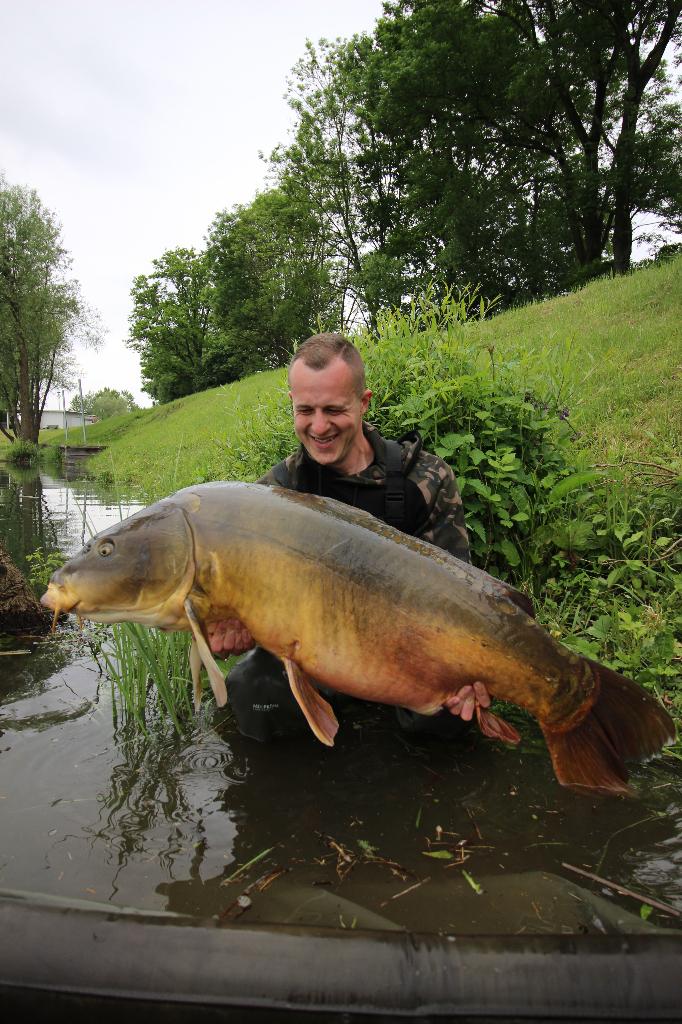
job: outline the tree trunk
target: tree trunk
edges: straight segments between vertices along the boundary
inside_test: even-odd
[[[634,169],[634,147],[638,113],[639,100],[637,96],[627,96],[624,105],[620,134],[617,142],[614,161],[615,176],[614,193],[614,216],[613,237],[614,271],[619,274],[626,274],[630,269],[632,246],[632,209],[631,192]]]
[[[51,614],[42,607],[1,543],[0,544],[0,633],[10,634],[31,633],[45,633],[49,631],[51,623]]]

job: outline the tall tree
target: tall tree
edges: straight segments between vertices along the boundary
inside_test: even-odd
[[[129,319],[130,335],[125,344],[139,353],[143,388],[156,401],[164,403],[200,390],[207,385],[203,384],[203,360],[212,335],[210,264],[205,252],[197,254],[193,249],[178,248],[166,252],[153,262],[153,273],[135,277],[132,288],[133,308]]]
[[[306,56],[295,66],[288,99],[297,116],[294,141],[272,154],[284,184],[310,196],[321,215],[329,254],[335,261],[346,321],[361,317],[371,323],[381,307],[398,305],[433,281],[461,285],[477,282],[488,296],[500,294],[505,302],[538,298],[559,288],[571,263],[570,238],[562,220],[559,195],[547,160],[521,151],[511,162],[480,125],[464,120],[461,110],[441,111],[443,83],[448,81],[453,27],[426,4],[421,7],[422,22],[412,39],[406,26],[385,19],[374,38],[359,35],[347,42],[308,44]]]
[[[343,326],[362,318],[371,323],[382,306],[400,304],[409,275],[400,238],[401,167],[392,140],[378,133],[374,116],[375,97],[369,75],[368,59],[373,43],[368,36],[357,36],[349,41],[307,43],[305,56],[294,66],[287,99],[297,118],[294,139],[289,145],[277,147],[271,158],[284,189],[310,203],[320,218],[325,252],[334,265]]]
[[[560,198],[576,261],[582,268],[598,264],[609,244],[613,245],[615,269],[622,271],[629,267],[632,245],[632,216],[639,210],[661,215],[667,202],[679,208],[679,167],[660,143],[668,131],[680,141],[679,112],[666,96],[663,57],[667,45],[679,37],[681,0],[412,0],[394,0],[377,29],[378,48],[383,58],[385,91],[390,122],[416,144],[425,135],[437,135],[443,152],[456,151],[463,132],[478,128],[489,153],[495,151],[507,171],[523,152],[541,167],[551,193]],[[643,165],[637,159],[652,150],[652,143],[658,154],[656,162]],[[395,106],[402,101],[402,124],[395,120]]]
[[[249,205],[239,205],[216,216],[209,233],[209,255],[212,264],[214,321],[219,334],[208,368],[218,379],[227,372],[232,379],[254,371],[285,364],[294,345],[316,331],[318,322],[330,329],[338,324],[338,314],[334,306],[333,268],[325,253],[324,239],[319,218],[311,207],[310,199],[293,190],[279,188],[260,193]]]
[[[0,179],[0,397],[8,412],[12,432],[2,428],[11,441],[16,437],[37,442],[41,416],[50,387],[65,386],[70,382],[72,342],[77,336],[87,343],[97,344],[96,320],[80,299],[77,282],[67,276],[71,261],[61,243],[60,230],[52,214],[44,208],[36,192],[20,186],[10,186]]]

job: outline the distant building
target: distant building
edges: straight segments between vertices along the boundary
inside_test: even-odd
[[[69,410],[49,410],[45,409],[41,417],[40,429],[55,429],[76,428],[81,426],[81,413]],[[98,417],[91,415],[85,415],[85,424],[89,425],[97,422]]]
[[[81,413],[68,410],[65,412],[62,410],[45,410],[42,415],[41,420],[40,429],[65,429],[65,425],[69,429],[81,427]],[[0,423],[5,429],[9,430],[9,414],[3,410],[0,413]],[[90,425],[98,421],[98,417],[93,415],[84,415],[86,425]]]

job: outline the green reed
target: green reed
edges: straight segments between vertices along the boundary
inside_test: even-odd
[[[100,653],[111,681],[115,707],[120,708],[124,715],[132,717],[143,731],[147,731],[150,716],[156,711],[168,715],[177,731],[182,733],[193,712],[189,658],[190,638],[188,634],[179,632],[169,633],[130,623],[122,623],[111,626],[100,648]]]

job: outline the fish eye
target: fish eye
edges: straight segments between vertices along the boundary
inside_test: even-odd
[[[98,550],[98,554],[103,557],[106,557],[112,553],[114,549],[114,544],[109,540],[105,540],[99,545]]]

